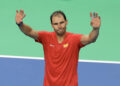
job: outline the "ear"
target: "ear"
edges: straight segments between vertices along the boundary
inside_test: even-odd
[[[66,26],[68,24],[68,20],[66,20]]]

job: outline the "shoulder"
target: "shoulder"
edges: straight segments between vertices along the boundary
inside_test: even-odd
[[[41,39],[46,38],[50,36],[51,32],[45,31],[38,31],[38,39]]]
[[[73,42],[80,42],[80,41],[82,38],[83,34],[80,34],[67,32],[68,39],[72,41]]]
[[[49,40],[51,36],[53,33],[54,32],[42,31],[38,31],[38,37],[36,41],[39,42],[44,43]]]
[[[67,32],[68,36],[75,38],[81,38],[83,35],[84,34],[80,34]]]
[[[49,34],[51,32],[45,31],[38,31],[38,34]]]
[[[54,32],[42,31],[38,31],[38,36],[49,36],[53,34],[54,34]]]

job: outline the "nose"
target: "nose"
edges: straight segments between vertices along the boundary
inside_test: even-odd
[[[61,28],[62,27],[61,24],[58,24],[58,28]]]

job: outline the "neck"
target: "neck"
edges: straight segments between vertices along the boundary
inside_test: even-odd
[[[62,43],[66,35],[66,32],[65,34],[61,36],[56,34],[58,42],[58,43]]]

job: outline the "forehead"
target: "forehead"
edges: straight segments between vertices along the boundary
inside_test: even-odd
[[[55,22],[65,21],[64,17],[62,16],[64,15],[59,14],[58,15],[54,15],[52,18],[52,22],[54,23]]]

